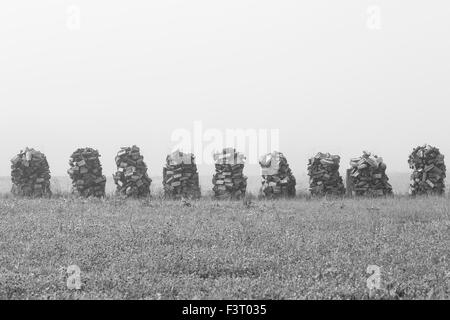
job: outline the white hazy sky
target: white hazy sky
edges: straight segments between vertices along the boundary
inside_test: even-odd
[[[173,145],[171,133],[180,128],[191,130],[196,119],[202,121],[204,128],[229,129],[280,129],[280,146],[295,173],[306,172],[307,157],[321,150],[342,155],[342,167],[347,167],[349,158],[360,155],[363,150],[369,150],[383,157],[391,171],[408,171],[407,157],[413,147],[427,142],[440,148],[450,158],[450,4],[448,0],[412,1],[317,0],[313,1],[283,0],[191,0],[187,1],[45,0],[2,0],[0,4],[0,175],[10,175],[10,158],[26,145],[46,152],[53,175],[65,175],[69,155],[78,147],[93,146],[101,152],[105,174],[110,176],[114,169],[114,155],[121,146],[136,144],[141,147],[151,175],[160,175],[165,157]],[[367,9],[374,5],[380,8],[381,30],[367,28]],[[80,9],[80,30],[72,30],[67,27],[70,5]],[[258,166],[247,167],[247,174],[258,174]],[[202,166],[200,174],[212,174],[212,168]]]

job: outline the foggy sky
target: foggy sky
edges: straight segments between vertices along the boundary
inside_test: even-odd
[[[383,157],[390,171],[408,171],[407,157],[415,146],[430,142],[450,158],[450,128],[449,124],[450,80],[450,4],[446,1],[364,1],[359,0],[327,1],[266,0],[112,1],[3,0],[0,4],[0,176],[10,175],[10,159],[26,145],[45,152],[53,175],[66,175],[69,155],[78,147],[92,146],[100,150],[105,174],[110,177],[114,169],[114,156],[120,147],[135,144],[141,147],[151,175],[160,175],[166,155],[174,144],[171,140],[172,132],[181,128],[192,130],[194,121],[202,121],[204,128],[227,129],[280,129],[280,149],[287,157],[294,174],[305,173],[308,157],[319,151],[336,153],[342,156],[341,167],[346,169],[350,158],[369,150]],[[367,27],[367,8],[374,5],[381,9],[381,28],[375,31]],[[67,28],[68,8],[73,5],[80,9],[80,30]],[[258,165],[246,166],[246,174],[258,174]],[[200,174],[212,174],[212,167],[200,165]]]

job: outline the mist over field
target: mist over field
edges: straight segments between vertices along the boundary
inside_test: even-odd
[[[279,151],[285,154],[296,175],[306,170],[294,164],[306,164],[308,158],[320,151],[341,155],[343,165],[366,149],[382,157],[392,172],[408,172],[407,157],[414,147],[426,143],[439,147],[444,155],[450,156],[448,125],[450,93],[448,89],[450,47],[447,40],[450,23],[446,1],[434,1],[430,5],[407,0],[371,2],[322,0],[307,2],[289,0],[167,1],[136,0],[129,3],[112,0],[62,2],[47,0],[2,1],[0,5],[0,104],[5,121],[0,127],[2,150],[0,154],[0,176],[8,175],[10,158],[27,145],[45,153],[54,176],[65,176],[68,157],[76,148],[90,146],[100,151],[105,172],[109,174],[115,167],[113,158],[121,146],[139,145],[150,168],[158,166],[176,143],[171,139],[174,132],[183,128],[192,134],[194,121],[201,121],[203,129],[195,144],[208,145],[207,130],[212,129],[223,133],[228,129],[276,129],[280,132]],[[368,27],[368,9],[373,5],[379,8],[382,23],[375,30]],[[75,30],[67,27],[73,5],[79,11],[80,26]],[[258,175],[259,164],[246,165],[247,175]],[[207,173],[214,168],[203,164],[199,169]]]

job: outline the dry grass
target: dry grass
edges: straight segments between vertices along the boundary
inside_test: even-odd
[[[0,200],[0,299],[363,299],[368,298],[366,267],[373,264],[381,267],[382,288],[372,298],[393,299],[450,299],[450,263],[449,259],[450,237],[450,199],[446,198],[353,200],[312,200],[300,199],[285,201],[218,202],[205,199],[194,202],[189,206],[182,202],[156,200],[148,201],[123,201],[113,198],[102,200],[85,200],[63,197],[47,200],[28,200],[6,197]],[[81,268],[82,290],[77,292],[67,290],[65,268],[74,263]]]

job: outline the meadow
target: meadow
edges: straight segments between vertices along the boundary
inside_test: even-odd
[[[157,198],[141,200],[123,200],[112,197],[104,199],[80,199],[64,196],[47,199],[18,199],[4,194],[0,199],[0,299],[363,299],[450,299],[450,201],[448,197],[411,199],[407,197],[380,199],[326,199],[318,200],[303,198],[278,201],[266,201],[248,198],[244,201],[216,201],[205,197],[197,201],[168,201]],[[81,270],[82,290],[68,290],[66,268],[76,264]],[[369,265],[380,266],[381,289],[368,292],[367,281],[370,275],[366,272]]]

